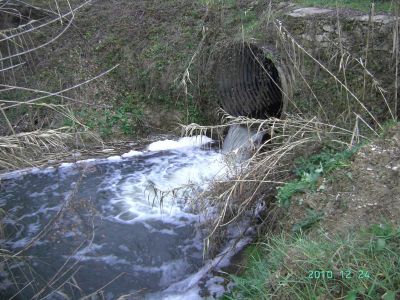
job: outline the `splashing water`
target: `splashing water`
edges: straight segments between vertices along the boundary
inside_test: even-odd
[[[199,147],[211,142],[210,138],[197,136],[176,141],[160,141],[149,145],[146,152],[131,151],[121,156],[113,156],[106,159],[92,159],[75,163],[63,163],[59,168],[34,169],[10,173],[1,175],[0,206],[6,213],[2,223],[6,236],[0,242],[1,248],[20,253],[24,260],[9,261],[7,270],[0,272],[0,293],[9,298],[17,293],[23,298],[42,297],[49,295],[49,299],[58,299],[64,294],[75,299],[103,288],[105,299],[113,299],[130,292],[140,298],[153,294],[163,298],[161,291],[188,278],[189,274],[195,274],[204,264],[202,257],[204,235],[200,227],[201,216],[193,213],[188,203],[189,193],[206,188],[209,181],[225,174],[225,168],[221,153],[212,149],[204,150]],[[20,285],[16,287],[10,282],[11,274]],[[37,279],[28,284],[33,278]]]
[[[120,156],[112,156],[105,159],[90,159],[73,163],[63,163],[57,168],[52,167],[44,169],[33,168],[0,175],[0,210],[5,212],[1,221],[4,235],[0,235],[0,248],[18,254],[17,258],[6,259],[0,274],[0,294],[3,299],[17,295],[22,298],[77,299],[92,294],[103,299],[114,299],[126,295],[127,299],[203,299],[200,294],[222,295],[224,288],[220,284],[226,280],[211,274],[210,270],[228,266],[232,256],[250,242],[251,238],[242,234],[249,231],[249,222],[237,225],[227,231],[227,243],[215,259],[203,261],[203,239],[208,232],[203,232],[202,226],[207,222],[204,215],[193,210],[193,200],[197,192],[204,191],[212,180],[226,178],[228,170],[224,157],[226,153],[239,150],[240,156],[250,150],[250,146],[261,139],[260,134],[249,132],[240,127],[234,127],[229,132],[222,152],[203,147],[213,141],[205,136],[185,137],[177,141],[169,140],[155,142],[149,145],[145,151],[130,151]]]
[[[231,125],[229,129],[228,133],[224,140],[222,152],[225,154],[232,153],[236,154],[236,161],[241,162],[248,158],[254,147],[260,146],[262,139],[264,135],[264,132],[258,132],[254,130],[244,127],[240,125]]]

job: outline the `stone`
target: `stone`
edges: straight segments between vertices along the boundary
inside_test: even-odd
[[[326,24],[324,25],[323,26],[323,30],[327,32],[331,32],[330,33],[335,31],[334,27],[330,25]]]
[[[287,15],[294,17],[303,17],[316,15],[325,14],[332,12],[332,10],[331,9],[327,9],[312,7],[306,7],[308,8],[303,8],[297,9]]]
[[[321,42],[325,40],[323,35],[317,35],[316,34],[315,39],[317,42]]]
[[[395,17],[390,16],[386,15],[376,15],[372,17],[372,22],[376,23],[380,23],[387,24],[395,21]],[[351,19],[358,21],[365,22],[369,22],[369,15],[363,15],[361,16],[354,17]]]

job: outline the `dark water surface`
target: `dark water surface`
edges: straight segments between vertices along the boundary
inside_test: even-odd
[[[200,217],[189,212],[187,200],[188,194],[194,192],[187,185],[194,188],[205,187],[205,182],[223,171],[220,154],[215,151],[189,147],[180,149],[144,152],[128,158],[112,157],[107,160],[89,161],[71,165],[66,164],[58,168],[36,171],[0,181],[0,207],[4,212],[2,228],[4,235],[0,241],[1,248],[20,255],[6,259],[0,272],[0,299],[6,299],[16,294],[15,299],[29,299],[33,297],[52,299],[76,299],[102,289],[104,299],[115,299],[124,294],[132,293],[139,299],[148,293],[160,291],[196,272],[202,266],[203,236],[198,226]]]

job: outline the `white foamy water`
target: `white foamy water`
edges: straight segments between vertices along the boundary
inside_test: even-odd
[[[250,155],[255,147],[260,147],[262,139],[264,135],[263,131],[258,132],[245,127],[240,125],[231,125],[229,129],[228,133],[224,140],[222,152],[225,154],[236,154],[237,162],[239,163],[249,158]]]
[[[224,176],[226,169],[222,154],[214,151],[205,151],[198,148],[201,146],[210,143],[211,139],[205,136],[184,137],[176,141],[169,140],[154,142],[146,148],[152,152],[169,151],[170,155],[157,155],[146,158],[146,165],[152,166],[123,176],[117,172],[112,173],[112,177],[106,177],[100,187],[104,191],[110,191],[115,195],[105,207],[110,210],[114,207],[119,207],[118,215],[112,216],[118,221],[124,223],[142,222],[149,219],[161,219],[178,224],[181,217],[192,219],[197,217],[188,211],[186,200],[197,190],[206,188],[209,182]],[[131,157],[135,157],[144,153],[135,152]],[[111,161],[119,159],[112,157]]]
[[[201,216],[191,210],[190,200],[199,192],[207,188],[210,182],[225,177],[227,170],[223,154],[214,150],[201,148],[210,143],[211,139],[205,136],[196,136],[172,140],[159,141],[151,144],[143,151],[132,150],[127,153],[106,158],[82,160],[75,163],[63,163],[58,168],[28,169],[1,175],[6,182],[6,190],[0,190],[0,207],[9,212],[9,224],[13,226],[14,236],[7,241],[6,247],[18,250],[28,244],[43,227],[50,222],[60,209],[65,210],[53,225],[54,229],[31,249],[41,260],[32,263],[43,278],[50,275],[48,265],[62,266],[69,257],[79,262],[80,270],[75,277],[88,294],[103,286],[122,272],[127,275],[120,278],[117,285],[110,285],[107,299],[113,299],[124,293],[146,290],[143,296],[153,299],[199,299],[197,282],[212,268],[216,266],[217,262],[210,262],[205,265],[202,256],[204,234],[199,226]],[[213,279],[208,284],[210,289],[218,290],[218,279]],[[93,270],[101,270],[94,277]],[[29,298],[29,292],[27,288],[25,296]],[[69,204],[64,207],[67,200]]]
[[[200,146],[208,144],[212,142],[212,139],[206,136],[202,135],[197,135],[199,136],[185,137],[181,138],[177,141],[171,140],[158,141],[153,143],[148,146],[148,150],[153,151],[171,150],[185,148],[200,147]]]

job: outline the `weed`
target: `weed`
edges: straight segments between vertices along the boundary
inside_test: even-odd
[[[278,188],[277,197],[280,206],[288,208],[290,204],[290,200],[293,195],[300,192],[312,191],[316,190],[318,180],[322,175],[326,175],[337,169],[343,168],[348,166],[348,161],[360,147],[353,147],[355,148],[345,150],[340,152],[336,152],[333,150],[326,150],[318,154],[313,155],[306,159],[302,158],[297,160],[295,163],[296,167],[294,172],[298,178],[288,182]]]
[[[398,271],[400,239],[400,229],[386,224],[376,224],[366,229],[362,229],[347,236],[338,236],[328,237],[321,232],[314,240],[303,235],[290,236],[284,235],[271,237],[264,243],[259,243],[253,252],[258,255],[248,255],[249,263],[246,272],[241,276],[231,276],[237,287],[224,299],[320,299],[324,296],[331,298],[360,299],[393,299],[400,291],[400,275]]]
[[[301,175],[305,173],[311,173],[309,174],[317,173],[319,174],[324,173],[328,173],[336,169],[342,168],[348,166],[348,160],[356,153],[360,146],[356,147],[339,152],[336,152],[332,149],[328,149],[318,154],[313,155],[306,159],[302,158],[298,159],[295,163],[296,167],[295,171],[296,175]]]
[[[381,134],[380,132],[380,137],[383,138],[384,138],[389,134],[391,129],[392,129],[398,124],[397,121],[393,120],[388,120],[382,124],[382,128],[383,127]]]
[[[293,224],[292,231],[294,233],[302,233],[313,226],[316,223],[322,219],[324,215],[324,213],[319,211],[316,211],[308,209],[307,212],[307,216],[302,220],[294,225]]]
[[[308,174],[304,174],[304,176],[297,180],[291,181],[286,183],[281,187],[278,188],[277,197],[280,206],[288,208],[290,204],[290,200],[293,195],[300,192],[305,192],[315,186],[316,182],[320,175],[316,173],[312,175]]]
[[[96,130],[101,133],[102,137],[108,138],[115,132],[119,132],[124,135],[131,136],[140,133],[143,129],[144,114],[142,106],[137,103],[136,95],[127,93],[120,95],[115,101],[115,105],[111,108],[103,108],[99,109],[87,108],[82,109],[76,112],[78,119],[92,130]],[[70,125],[70,120],[66,119],[64,122],[65,125]]]
[[[375,1],[369,0],[371,1],[365,0],[296,0],[295,2],[305,5],[314,6],[330,7],[332,8],[341,7],[345,7],[359,10],[363,11],[368,12],[372,3],[376,4],[375,5],[375,10],[379,12],[379,11],[390,12],[392,9],[392,1]]]

